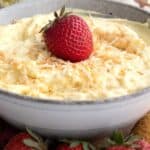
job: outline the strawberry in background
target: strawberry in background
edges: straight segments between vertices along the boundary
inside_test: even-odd
[[[36,134],[31,131],[32,130],[27,129],[27,131],[19,133],[15,132],[4,132],[5,130],[2,132],[4,136],[2,136],[0,137],[4,137],[0,140],[6,142],[2,143],[4,147],[4,143],[6,144],[4,148],[2,146],[0,149],[7,150],[150,150],[150,143],[149,143],[144,139],[137,136],[131,134],[131,135],[125,137],[122,133],[123,132],[116,131],[113,133],[111,137],[104,140],[103,145],[101,142],[98,148],[98,146],[96,147],[88,141],[74,140],[55,140],[51,139],[47,140],[43,140],[43,138]],[[15,131],[13,127],[9,128],[9,131]],[[5,136],[6,135],[3,133],[14,133],[12,134],[6,134],[8,136]],[[8,127],[10,125],[6,124]],[[4,123],[3,121],[0,122]],[[4,125],[5,127],[5,124],[3,124]],[[9,143],[8,141],[9,139]]]
[[[137,136],[131,134],[131,135],[125,137],[122,133],[123,132],[115,131],[110,138],[106,139],[105,140],[103,144],[101,145],[100,146],[100,150],[150,150],[150,143],[149,143],[145,140]]]
[[[44,141],[43,138],[42,138],[38,135],[32,132],[31,129],[30,131],[28,128],[26,132],[22,132],[18,134],[11,138],[7,145],[4,148],[4,150],[48,150],[48,146],[47,142]]]
[[[81,141],[67,140],[53,140],[51,139],[47,140],[43,140],[43,138],[36,134],[31,131],[28,128],[26,132],[22,132],[18,134],[11,138],[7,145],[4,148],[4,150],[96,150],[94,146],[90,143],[85,141]]]
[[[62,140],[58,145],[56,148],[56,150],[96,150],[96,149],[90,142],[84,141],[70,140]]]

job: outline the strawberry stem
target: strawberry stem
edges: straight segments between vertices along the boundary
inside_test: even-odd
[[[54,18],[55,16],[57,20],[59,18],[59,16],[55,10],[54,14]]]
[[[61,10],[60,12],[60,16],[63,16],[65,12],[65,5],[64,5]]]
[[[66,17],[72,13],[73,12],[65,12],[65,6],[63,6],[60,11],[58,15],[58,13],[56,10],[54,13],[54,17],[55,17],[54,21],[52,21],[50,20],[48,24],[47,24],[41,29],[39,33],[44,32],[46,30],[56,22],[61,19],[65,17]]]

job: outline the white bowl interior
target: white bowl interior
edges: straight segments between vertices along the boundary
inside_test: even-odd
[[[104,0],[68,0],[70,1],[62,0],[43,0],[41,1],[34,1],[29,3],[29,2],[21,4],[17,4],[13,6],[6,8],[0,10],[0,24],[5,24],[15,19],[18,19],[24,17],[28,17],[37,14],[47,13],[58,9],[62,7],[65,3],[67,7],[70,7],[78,8],[95,11],[107,14],[112,13],[114,16],[122,18],[127,18],[133,20],[142,21],[142,22],[146,21],[149,16],[149,14],[136,8],[133,9],[131,6],[126,5],[119,3],[115,3],[110,1]]]

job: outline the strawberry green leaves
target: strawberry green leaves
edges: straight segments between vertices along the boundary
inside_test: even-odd
[[[111,137],[105,140],[104,142],[100,147],[101,150],[104,150],[108,148],[108,147],[119,146],[129,147],[134,148],[138,147],[137,143],[141,138],[137,136],[133,135],[130,135],[125,137],[122,132],[118,131],[114,131]]]
[[[48,150],[48,146],[46,142],[44,142],[42,138],[38,135],[34,133],[28,128],[27,129],[28,134],[33,138],[24,139],[23,142],[26,146],[33,148],[37,150]]]

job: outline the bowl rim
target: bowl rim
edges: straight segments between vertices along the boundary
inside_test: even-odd
[[[51,104],[68,105],[86,105],[109,104],[116,103],[125,102],[132,99],[137,97],[142,96],[150,92],[150,87],[148,87],[134,93],[123,96],[111,98],[107,98],[100,100],[81,100],[83,101],[75,100],[70,100],[72,101],[65,100],[49,99],[27,96],[22,95],[18,94],[8,91],[1,89],[0,90],[0,95],[11,99],[15,98],[14,99],[21,102],[23,101],[26,102],[42,104]],[[137,7],[131,6],[133,5],[126,4],[121,2],[105,0],[107,1],[115,4],[122,5],[126,5],[126,6],[131,8],[142,12],[148,15],[150,15],[150,12],[143,10]],[[21,5],[27,6],[32,5],[35,3],[34,1],[29,4],[29,2],[24,2],[16,4],[15,4],[12,6],[6,7],[8,8],[4,8],[1,10],[9,10],[9,8],[18,7]],[[39,2],[35,2],[37,3],[41,3],[40,0]],[[0,100],[4,100],[2,99],[0,99]]]

